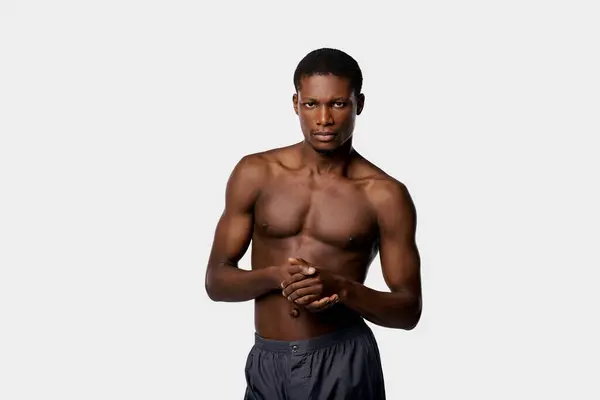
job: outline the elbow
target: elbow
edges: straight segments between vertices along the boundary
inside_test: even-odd
[[[421,298],[416,298],[406,318],[405,317],[403,323],[400,328],[404,330],[409,331],[413,330],[418,324],[421,318],[422,312],[422,302]]]
[[[214,285],[211,285],[208,281],[206,282],[205,283],[205,289],[206,293],[211,300],[214,301],[218,301],[218,298],[214,289]]]
[[[218,291],[218,286],[214,277],[214,271],[212,274],[209,267],[206,275],[205,282],[205,289],[206,293],[211,300],[217,302],[223,300],[219,290]]]
[[[418,314],[407,320],[405,324],[402,328],[407,331],[410,331],[414,329],[418,324],[420,320],[421,315],[419,312]]]
[[[206,283],[205,286],[205,290],[208,296],[211,300],[215,302],[219,302],[224,301],[224,297],[220,294],[220,291],[216,288],[214,284]]]

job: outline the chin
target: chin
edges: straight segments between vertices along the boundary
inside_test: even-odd
[[[325,142],[313,141],[309,142],[312,148],[317,152],[323,154],[327,154],[332,153],[339,149],[341,146],[337,141]]]

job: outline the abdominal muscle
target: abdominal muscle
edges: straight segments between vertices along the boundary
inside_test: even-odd
[[[286,299],[280,292],[276,292],[255,300],[255,325],[257,333],[264,338],[276,340],[300,340],[317,336],[332,332],[341,328],[357,324],[362,320],[360,316],[339,303],[328,309],[320,312],[312,312]]]
[[[282,290],[276,290],[255,300],[255,328],[257,333],[264,338],[278,340],[300,340],[325,334],[362,322],[361,316],[339,303],[323,311],[313,312],[306,309],[304,305],[299,305],[289,300],[282,295]],[[352,280],[362,282],[366,273],[365,263],[370,262],[359,255],[331,249],[326,249],[320,246],[289,246],[295,241],[287,241],[283,247],[271,246],[268,250],[261,245],[255,246],[253,266],[260,268],[272,265],[280,265],[287,262],[287,255],[292,254],[296,257],[303,258],[314,263],[321,269],[321,261],[325,265],[329,264],[327,269]]]

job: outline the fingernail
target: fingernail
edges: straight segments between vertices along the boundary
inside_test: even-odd
[[[308,269],[308,273],[310,274],[314,273],[315,269],[313,267],[309,267]]]

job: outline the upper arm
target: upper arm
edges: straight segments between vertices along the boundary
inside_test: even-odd
[[[253,217],[254,205],[260,193],[261,186],[264,182],[266,171],[265,162],[257,155],[250,155],[243,158],[238,162],[228,179],[225,196],[225,207],[216,227],[208,265],[208,270],[222,263],[234,265],[243,257],[249,246],[253,231]]]
[[[373,194],[379,229],[379,249],[383,275],[386,283],[392,291],[403,291],[411,294],[420,299],[421,295],[420,258],[415,239],[417,221],[415,206],[407,188],[401,183],[394,180],[382,182]]]

